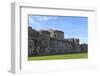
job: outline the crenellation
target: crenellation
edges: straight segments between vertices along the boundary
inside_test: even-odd
[[[37,31],[33,29],[30,27],[28,27],[28,52],[29,56],[34,55],[32,56],[39,55],[50,55],[57,54],[72,53],[77,53],[82,51],[82,50],[86,51],[87,49],[87,45],[80,45],[80,40],[78,39],[73,38],[69,38],[65,39],[64,36],[64,32],[62,31],[50,29],[48,30],[43,30]]]

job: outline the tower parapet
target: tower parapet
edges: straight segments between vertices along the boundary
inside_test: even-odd
[[[49,30],[50,34],[51,37],[59,40],[63,40],[64,38],[64,32],[62,31],[49,29],[48,32]]]

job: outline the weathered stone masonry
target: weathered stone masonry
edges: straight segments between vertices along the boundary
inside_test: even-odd
[[[37,31],[33,29],[31,28],[33,27],[28,27],[28,55],[30,56],[45,55],[61,54],[67,53],[71,53],[75,52],[73,53],[81,52],[81,50],[86,51],[87,49],[87,45],[80,45],[79,43],[79,39],[69,38],[71,39],[64,39],[64,33],[63,31],[48,29],[50,30],[43,30]]]

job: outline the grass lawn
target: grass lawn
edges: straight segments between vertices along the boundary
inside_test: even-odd
[[[74,54],[69,54],[59,55],[55,55],[43,56],[30,57],[28,57],[29,62],[30,61],[35,60],[51,60],[64,59],[84,59],[88,58],[88,53],[77,53],[79,54],[76,53]]]

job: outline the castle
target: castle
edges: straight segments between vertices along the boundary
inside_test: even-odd
[[[72,38],[66,39],[64,37],[64,32],[62,31],[50,29],[48,30],[41,30],[37,31],[33,29],[31,29],[33,28],[29,26],[28,29],[28,55],[31,56],[46,55],[53,55],[58,54],[73,53],[78,53],[83,51],[87,51],[87,46],[88,48],[87,44],[83,44],[85,45],[78,43],[80,42],[79,39]]]

